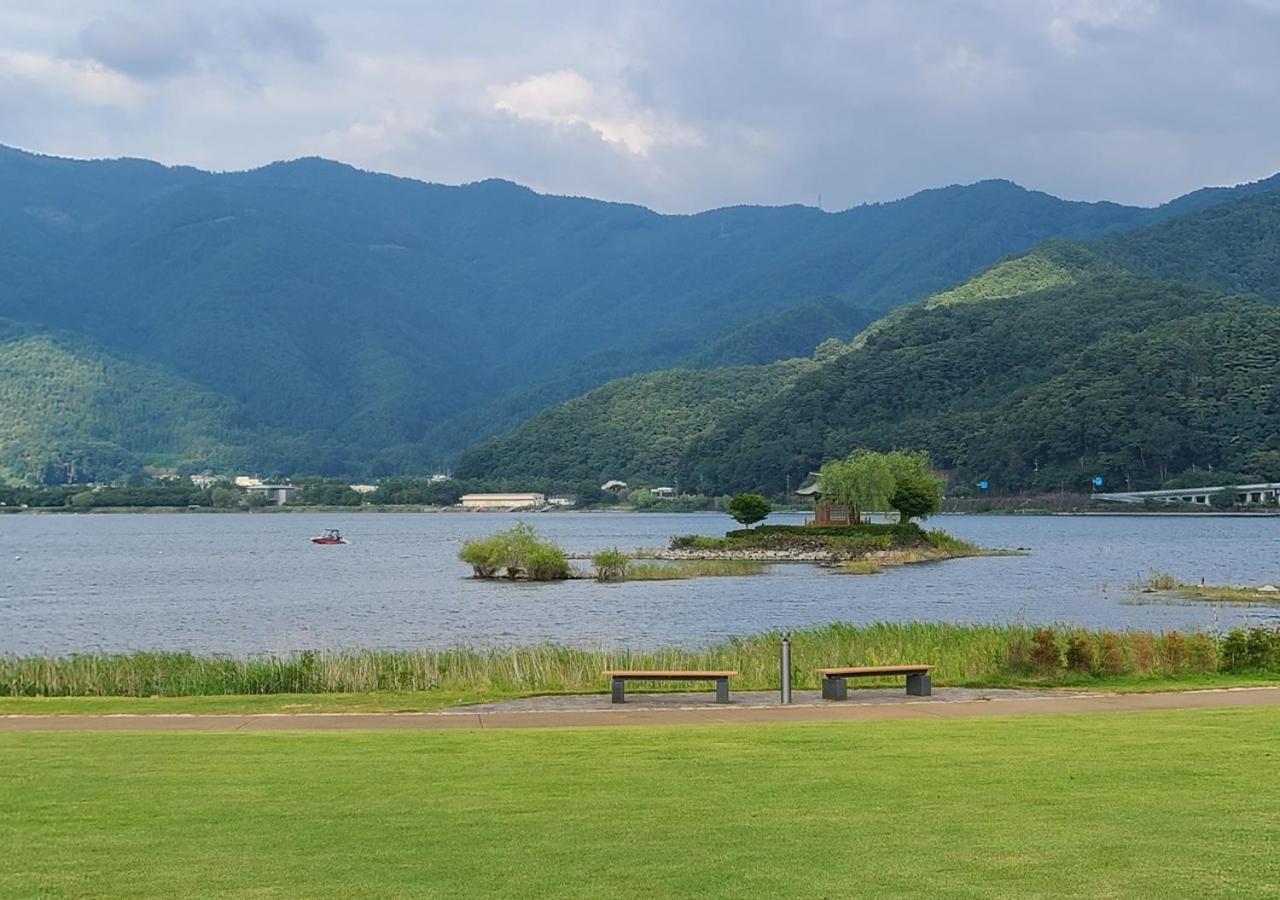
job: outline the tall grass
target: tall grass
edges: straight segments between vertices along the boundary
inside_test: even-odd
[[[629,581],[670,580],[704,577],[722,577],[758,575],[764,573],[765,567],[762,561],[746,559],[716,559],[700,560],[696,559],[667,563],[631,564],[623,575],[623,579]]]
[[[497,695],[602,691],[606,685],[600,673],[607,669],[736,669],[735,689],[777,689],[779,633],[767,632],[726,641],[705,649],[668,648],[650,651],[584,650],[551,645],[489,650],[305,652],[286,657],[235,658],[174,653],[91,654],[60,657],[0,657],[0,696],[174,696],[293,693],[359,693],[383,691],[443,691]],[[935,681],[950,685],[1048,684],[1065,679],[1075,684],[1082,674],[1068,672],[1066,650],[1074,638],[1078,659],[1082,640],[1094,647],[1095,676],[1127,674],[1139,677],[1224,670],[1280,673],[1280,628],[1234,631],[1223,639],[1203,634],[1154,636],[1146,632],[1096,634],[1084,631],[924,623],[861,625],[835,624],[792,633],[795,688],[816,688],[815,667],[927,662],[936,666]]]

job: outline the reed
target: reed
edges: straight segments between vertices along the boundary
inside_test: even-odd
[[[766,568],[762,561],[746,559],[695,559],[668,563],[634,564],[629,566],[623,575],[623,579],[629,581],[672,580],[705,577],[723,577],[760,575]]]
[[[57,657],[0,657],[0,696],[180,696],[295,693],[361,693],[385,691],[444,691],[484,695],[597,692],[606,688],[601,672],[607,669],[732,669],[740,672],[734,689],[767,690],[777,689],[779,633],[764,632],[694,649],[672,647],[649,650],[586,650],[548,644],[502,649],[307,651],[287,656],[228,657],[173,653],[86,654]],[[1164,675],[1195,672],[1208,660],[1223,671],[1280,672],[1280,629],[1254,629],[1220,638],[1203,634],[1182,635],[1184,646],[1202,648],[1198,653],[1180,652],[1177,661],[1169,657],[1171,643],[1140,631],[1107,635],[1107,672],[1069,674],[1062,666],[1031,666],[1026,655],[1034,629],[1018,626],[923,623],[886,623],[864,626],[836,624],[792,632],[794,684],[797,689],[818,687],[813,670],[821,666],[915,662],[935,664],[938,684],[985,685],[1078,683],[1081,677]],[[1056,628],[1057,644],[1065,647],[1071,637],[1086,634],[1095,645],[1104,635]],[[1148,660],[1151,646],[1159,653]]]

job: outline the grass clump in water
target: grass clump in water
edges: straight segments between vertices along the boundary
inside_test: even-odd
[[[764,573],[765,567],[761,561],[745,559],[712,559],[706,560],[697,559],[679,561],[668,563],[653,563],[629,566],[624,577],[628,581],[673,580],[707,577],[725,577],[758,575]]]
[[[465,542],[458,554],[460,560],[472,566],[476,578],[502,578],[540,581],[560,580],[570,577],[570,570],[564,551],[554,543],[540,540],[534,528],[520,521],[512,528],[486,537]]]

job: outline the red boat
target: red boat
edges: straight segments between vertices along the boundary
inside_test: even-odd
[[[311,538],[311,542],[315,544],[325,545],[340,544],[348,544],[347,540],[343,537],[338,529],[326,529],[322,535]]]

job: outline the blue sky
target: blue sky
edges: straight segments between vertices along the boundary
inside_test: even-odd
[[[831,209],[902,196],[923,188],[999,176],[1064,197],[1153,204],[1202,185],[1256,180],[1280,169],[1280,0],[1014,0],[821,2],[745,0],[570,2],[242,2],[158,3],[7,0],[0,8],[0,143],[73,157],[138,156],[214,169],[241,169],[305,155],[323,155],[366,168],[451,184],[502,176],[548,192],[624,200],[675,213],[738,203],[817,203]]]

